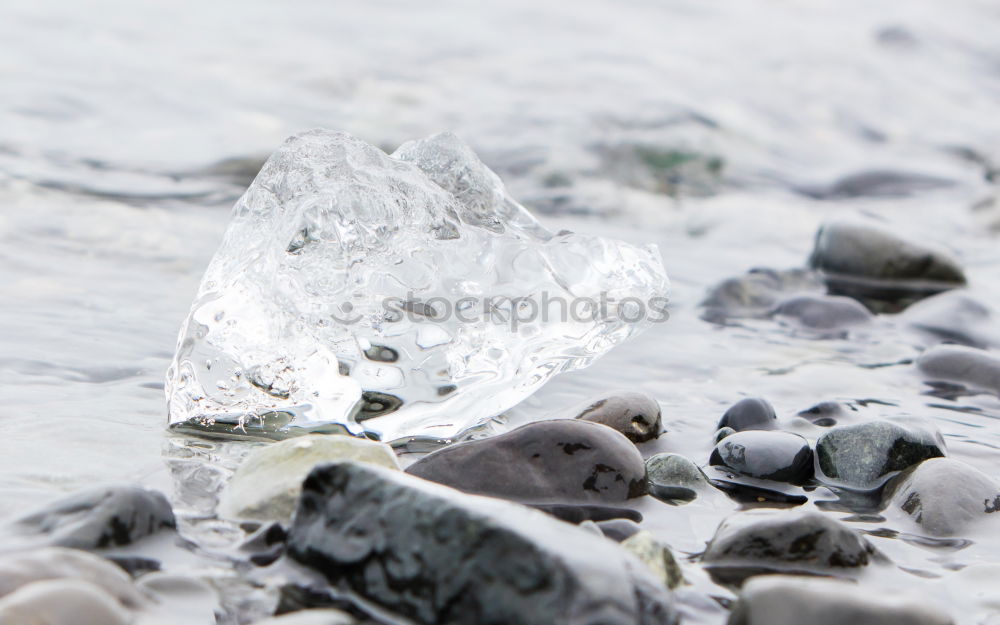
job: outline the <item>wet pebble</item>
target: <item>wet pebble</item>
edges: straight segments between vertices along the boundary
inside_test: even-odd
[[[838,426],[820,436],[816,443],[817,476],[820,480],[834,485],[863,490],[872,490],[880,487],[895,474],[928,459],[945,455],[945,445],[941,435],[932,424],[918,420],[897,419],[872,421],[854,425]]]
[[[597,525],[605,537],[620,543],[631,536],[641,531],[640,525],[632,520],[624,519],[614,519],[598,522]]]
[[[754,511],[737,514],[726,519],[719,527],[702,556],[702,562],[714,579],[725,584],[739,584],[747,578],[755,575],[779,572],[802,574],[844,575],[871,562],[877,553],[875,549],[866,539],[846,525],[818,512],[781,510],[761,512]]]
[[[669,593],[656,578],[612,541],[517,504],[493,498],[472,496],[403,473],[369,465],[346,462],[325,464],[315,468],[303,484],[302,494],[289,535],[288,554],[296,561],[323,574],[332,585],[347,589],[395,613],[405,615],[423,625],[552,625],[583,625],[599,622],[603,625],[670,624],[677,620]]]
[[[658,499],[674,503],[694,500],[698,495],[715,491],[702,471],[695,463],[682,455],[671,453],[661,453],[650,457],[646,461],[646,471],[648,482],[649,494]]]
[[[723,466],[743,475],[756,478],[799,484],[807,482],[813,475],[813,454],[807,440],[798,434],[778,431],[744,431],[734,433],[718,443],[712,452],[709,463],[716,466]]]
[[[726,410],[716,427],[720,429],[729,427],[738,432],[746,430],[763,430],[775,428],[776,422],[776,415],[773,407],[765,398],[749,397],[738,401]]]
[[[738,601],[731,612],[728,625],[842,625],[848,623],[852,625],[952,625],[952,620],[938,608],[910,597],[900,597],[893,594],[879,593],[843,580],[780,575],[751,578],[743,587]]]
[[[605,425],[620,432],[633,442],[638,443],[645,442],[656,438],[660,435],[662,427],[660,406],[654,398],[643,393],[624,392],[593,399],[587,402],[585,406],[577,412],[576,418]]]
[[[372,463],[391,468],[398,468],[396,457],[389,445],[345,435],[308,435],[268,444],[251,453],[238,468],[227,485],[220,499],[218,510],[222,517],[288,522],[296,505],[302,481],[313,467],[319,463],[340,460],[353,460]]]
[[[1000,395],[1000,358],[989,352],[975,348],[953,345],[939,345],[924,352],[916,361],[916,366],[920,373],[929,381],[941,381],[960,384],[970,389],[986,391]]]
[[[606,426],[575,419],[560,419],[531,423],[497,436],[451,445],[424,457],[406,469],[407,473],[468,492],[528,502],[556,503],[567,502],[617,503],[646,493],[645,465],[636,447],[622,434]]]
[[[786,325],[824,337],[843,337],[848,329],[873,320],[873,314],[855,299],[842,296],[805,294],[792,297],[782,301],[774,310],[775,318]]]
[[[806,292],[821,293],[824,284],[817,273],[802,269],[780,270],[765,268],[756,268],[744,275],[727,279],[711,288],[701,304],[703,309],[702,318],[712,323],[725,323],[733,319],[746,318],[767,318],[771,316],[779,302],[791,295]]]
[[[797,416],[809,421],[815,425],[822,427],[832,427],[849,416],[848,409],[843,404],[833,401],[825,401],[814,405],[809,408],[799,412]]]
[[[853,297],[877,312],[899,310],[922,298],[964,285],[966,281],[961,266],[946,253],[903,239],[892,233],[871,225],[846,221],[833,221],[824,224],[817,233],[813,250],[809,260],[810,267],[821,272],[831,294]]]
[[[714,439],[716,443],[717,443],[732,434],[736,432],[736,430],[732,428],[727,426],[728,427],[719,428],[714,435]]]
[[[170,503],[162,493],[135,486],[113,486],[89,490],[71,495],[22,518],[14,523],[15,532],[30,539],[37,539],[44,544],[88,550],[127,545],[163,530],[174,530],[176,523]]]
[[[666,544],[657,539],[650,531],[639,531],[620,543],[623,548],[634,555],[647,566],[654,575],[668,588],[673,589],[681,585],[684,581],[683,572],[671,548]]]
[[[901,321],[908,327],[929,338],[932,344],[945,342],[983,349],[1000,345],[1000,332],[990,308],[963,289],[941,293],[921,301],[909,307],[901,317]]]
[[[1000,484],[982,472],[962,462],[946,458],[934,458],[926,461],[896,477],[887,487],[885,495],[889,505],[909,515],[925,532],[937,536],[954,536],[966,532],[975,524],[1000,512]]]

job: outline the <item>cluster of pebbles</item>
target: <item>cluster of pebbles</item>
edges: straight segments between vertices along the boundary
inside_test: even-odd
[[[263,621],[219,599],[226,590],[192,573],[204,550],[179,536],[172,504],[159,492],[126,485],[80,493],[22,517],[4,530],[8,547],[0,557],[0,622],[43,622],[55,625],[242,622],[275,625],[553,625],[663,625],[686,621],[735,625],[948,624],[956,617],[918,596],[886,596],[857,583],[867,569],[894,564],[863,532],[807,503],[818,489],[832,497],[827,507],[870,519],[889,512],[909,519],[926,539],[958,538],[991,521],[1000,504],[1000,483],[973,467],[949,457],[945,441],[932,421],[909,416],[862,419],[838,402],[823,402],[783,420],[766,398],[744,397],[719,415],[705,415],[705,438],[715,446],[706,458],[658,450],[657,445],[670,437],[670,420],[654,398],[639,392],[604,393],[554,416],[497,435],[453,443],[411,461],[384,443],[341,435],[307,435],[255,446],[242,460],[212,506],[213,516],[239,525],[243,543],[214,559],[271,600]],[[966,277],[952,258],[867,225],[837,221],[821,227],[808,267],[791,270],[756,270],[713,287],[703,305],[706,322],[724,324],[768,318],[794,332],[820,337],[839,336],[906,309],[907,323],[934,340],[912,365],[922,379],[944,390],[1000,394],[1000,360],[993,353],[988,309],[961,290]],[[674,550],[668,524],[649,529],[644,521],[650,510],[702,505],[727,512],[701,553]],[[811,439],[787,426],[798,419],[823,429]],[[193,561],[161,556],[165,550],[192,554]]]

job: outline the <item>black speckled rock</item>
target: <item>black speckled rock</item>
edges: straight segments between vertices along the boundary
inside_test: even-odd
[[[715,466],[725,466],[740,474],[762,479],[801,484],[811,479],[813,475],[813,455],[807,440],[801,436],[793,433],[777,431],[746,431],[735,433],[720,441],[713,450],[709,463]]]
[[[737,402],[727,409],[717,425],[717,429],[728,427],[738,432],[746,430],[762,430],[775,428],[776,416],[773,406],[766,400],[762,398],[748,397]]]
[[[657,438],[662,431],[661,412],[658,402],[650,396],[642,393],[624,392],[594,399],[579,411],[576,418],[605,425],[618,431],[635,443],[645,442]]]
[[[824,224],[817,233],[814,248],[809,261],[810,266],[822,273],[831,294],[849,296],[859,300],[877,312],[899,310],[920,299],[965,284],[965,276],[958,264],[946,254],[907,241],[891,233],[869,225],[844,221],[835,221]]]
[[[899,475],[887,486],[885,497],[889,505],[906,513],[927,532],[936,536],[951,536],[961,534],[977,523],[1000,511],[1000,485],[990,477],[976,469],[959,461],[945,458],[935,458],[927,460]],[[1000,515],[995,515],[996,520],[1000,520]]]
[[[522,506],[497,499],[469,495],[401,473],[373,466],[346,462],[321,465],[313,470],[303,484],[302,495],[289,533],[288,554],[295,560],[322,573],[333,586],[346,589],[394,613],[426,625],[667,625],[676,621],[669,594],[642,565],[611,540]]]
[[[911,597],[902,597],[887,593],[876,593],[867,588],[841,580],[795,576],[775,575],[752,578],[742,588],[739,599],[732,611],[727,625],[952,625],[952,619],[935,606],[916,601]]]
[[[625,436],[606,426],[575,419],[561,419],[531,423],[498,436],[451,445],[424,457],[406,469],[407,473],[471,493],[488,495],[525,502],[575,502],[616,503],[646,493],[645,466],[637,449]]]
[[[945,445],[940,433],[930,424],[915,420],[880,420],[847,426],[838,426],[823,434],[816,442],[817,476],[820,480],[835,485],[862,490],[873,490],[880,487],[895,474],[928,459],[945,455]]]
[[[806,294],[792,297],[781,302],[773,311],[776,319],[795,328],[822,336],[841,336],[851,327],[869,322],[873,317],[872,313],[857,301],[849,297]]]
[[[86,491],[69,496],[15,522],[15,530],[26,537],[37,538],[44,544],[88,550],[127,545],[162,530],[175,528],[175,520],[169,501],[162,493],[134,486],[114,486]]]
[[[867,565],[877,554],[875,548],[858,533],[847,526],[821,513],[812,511],[768,511],[763,513],[755,511],[737,514],[728,518],[720,525],[702,557],[702,562],[713,578],[721,583],[738,584],[750,576],[778,572],[802,574],[847,575],[853,569]]]
[[[926,351],[917,359],[916,366],[926,380],[957,383],[974,390],[983,390],[1000,395],[1000,358],[986,351],[968,347],[952,345],[939,345]]]

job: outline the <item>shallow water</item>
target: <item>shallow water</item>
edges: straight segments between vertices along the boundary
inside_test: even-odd
[[[717,328],[699,319],[697,305],[710,285],[756,266],[803,266],[816,228],[826,217],[864,213],[902,234],[947,248],[963,263],[973,295],[990,305],[1000,302],[997,190],[1000,164],[1000,5],[987,1],[880,3],[763,1],[755,3],[577,2],[573,8],[520,1],[485,8],[457,2],[343,4],[38,2],[5,6],[0,26],[0,223],[0,373],[4,400],[0,407],[0,516],[12,515],[57,494],[100,482],[135,479],[176,492],[188,535],[208,549],[232,540],[232,529],[211,522],[212,493],[245,444],[198,448],[202,460],[179,461],[190,442],[167,439],[162,384],[180,323],[228,220],[229,208],[266,154],[288,135],[313,125],[346,130],[385,148],[447,128],[461,134],[546,225],[658,244],[673,284],[672,317],[585,370],[560,376],[508,416],[511,424],[541,418],[607,387],[645,390],[661,401],[668,433],[642,452],[669,450],[707,461],[715,424],[725,407],[747,393],[768,397],[787,426],[813,439],[822,431],[793,416],[822,400],[868,400],[863,416],[919,415],[933,419],[945,434],[950,454],[998,477],[1000,400],[988,396],[935,399],[907,363],[925,344],[886,316],[873,331],[845,340],[799,339],[771,321]],[[872,538],[895,562],[865,574],[874,588],[908,588],[941,603],[963,624],[1000,622],[1000,592],[975,586],[991,570],[962,567],[1000,565],[1000,543],[986,532],[961,549],[890,538]],[[672,507],[646,502],[646,523],[683,552],[697,553],[726,511],[698,505]],[[889,170],[924,177],[858,194],[848,187],[822,192],[844,174]],[[918,534],[904,519],[889,519],[878,526]],[[722,623],[722,612],[706,611],[691,620]]]

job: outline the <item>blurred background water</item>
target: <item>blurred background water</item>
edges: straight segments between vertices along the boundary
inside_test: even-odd
[[[0,1],[0,459],[0,516],[12,515],[57,493],[113,479],[166,485],[163,376],[198,281],[227,224],[230,208],[265,156],[290,134],[316,126],[348,131],[389,151],[408,139],[450,129],[463,137],[547,225],[659,244],[673,286],[671,319],[585,370],[560,377],[510,415],[516,421],[537,418],[603,388],[643,389],[660,399],[669,432],[659,446],[705,461],[718,415],[743,394],[765,395],[785,418],[822,400],[876,400],[868,414],[930,416],[943,429],[952,455],[997,476],[1000,402],[983,396],[950,403],[931,397],[908,366],[869,366],[908,361],[922,345],[891,324],[861,341],[812,340],[790,336],[767,323],[717,327],[699,319],[697,305],[711,284],[755,267],[802,267],[817,227],[826,217],[863,214],[906,236],[951,250],[965,268],[975,297],[995,305],[1000,294],[1000,37],[1000,3],[985,0],[870,2],[843,0],[503,2],[121,2]],[[960,552],[878,544],[905,566],[940,576],[971,562],[1000,562],[998,546],[986,538]],[[990,602],[949,586],[946,578],[933,592],[979,619]],[[685,546],[710,537],[714,524],[681,515],[669,522],[691,525]],[[924,578],[900,573],[877,583],[907,585]]]

